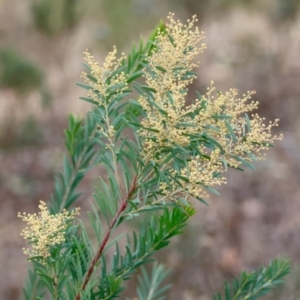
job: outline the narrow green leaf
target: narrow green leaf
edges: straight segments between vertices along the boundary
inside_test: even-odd
[[[238,156],[232,155],[231,155],[233,158],[240,162],[244,165],[253,170],[256,170],[255,166],[254,166],[250,163],[244,159]]]
[[[89,65],[87,63],[83,62],[84,67],[89,71],[91,71],[91,69]]]
[[[213,188],[209,186],[207,186],[206,189],[210,192],[218,196],[220,196],[220,193],[218,191]]]
[[[234,132],[229,122],[225,120],[225,124],[229,132],[231,137],[234,142],[238,142],[238,141]]]
[[[229,115],[215,115],[211,117],[214,119],[223,120],[229,120],[233,118]]]
[[[251,132],[251,127],[250,120],[248,114],[245,113],[245,118],[248,131],[249,132]]]
[[[127,82],[129,83],[137,79],[138,78],[140,78],[143,74],[143,72],[142,71],[138,71],[134,73],[128,77]]]
[[[93,90],[93,87],[90,86],[86,84],[80,83],[75,83],[75,85],[76,85],[83,88],[87,90]]]
[[[156,66],[157,69],[163,73],[164,73],[168,72],[163,68],[159,66]]]

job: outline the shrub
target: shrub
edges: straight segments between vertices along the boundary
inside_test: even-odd
[[[142,268],[136,291],[139,299],[165,299],[164,295],[170,286],[161,284],[168,273],[162,265],[154,263],[151,276],[143,269],[144,264],[153,262],[153,254],[170,244],[170,238],[182,233],[187,221],[195,214],[194,201],[198,200],[205,204],[210,193],[219,194],[215,187],[226,183],[225,174],[230,167],[241,171],[243,167],[254,168],[251,162],[265,158],[263,152],[283,137],[273,135],[270,130],[277,125],[278,119],[265,125],[264,118],[252,113],[259,104],[251,99],[253,92],[249,92],[239,97],[235,88],[225,92],[217,92],[212,82],[205,94],[197,93],[197,98],[190,104],[186,103],[188,87],[197,76],[194,70],[198,65],[194,60],[205,49],[204,34],[195,26],[196,16],[189,20],[185,26],[170,13],[168,25],[160,24],[149,39],[148,43],[135,46],[127,58],[122,54],[118,59],[116,47],[108,55],[103,64],[99,64],[88,51],[84,52],[86,71],[82,75],[85,82],[78,85],[88,90],[88,95],[82,99],[92,103],[93,107],[84,120],[73,116],[69,117],[69,127],[65,132],[68,155],[63,159],[64,171],[56,178],[54,192],[47,208],[45,203],[41,201],[39,214],[18,214],[28,224],[22,234],[31,246],[24,249],[33,267],[24,288],[24,299],[48,297],[55,299],[113,299],[121,297],[126,283],[135,271]],[[218,293],[213,299],[256,299],[271,291],[289,271],[288,261],[273,260],[268,267],[252,273],[242,273],[240,277],[234,280],[232,287],[225,282],[224,298]],[[87,232],[83,223],[76,219],[80,209],[71,209],[80,196],[76,188],[90,168],[102,165],[107,175],[100,177],[100,186],[95,188],[91,212],[87,212],[94,235]],[[114,229],[123,225],[128,219],[138,219],[141,223],[139,230],[131,232],[124,226],[124,232],[114,236]],[[115,250],[109,263],[107,252],[112,246]],[[94,236],[97,244],[92,243]]]
[[[34,90],[40,89],[43,83],[43,74],[39,67],[33,63],[24,58],[18,53],[14,50],[9,48],[5,48],[0,50],[0,86],[4,88],[9,88],[14,90],[19,94],[26,94]]]

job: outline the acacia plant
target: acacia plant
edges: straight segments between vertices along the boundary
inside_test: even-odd
[[[93,107],[84,120],[73,116],[69,117],[69,127],[65,132],[67,154],[63,161],[63,172],[56,177],[54,192],[48,204],[41,202],[39,214],[18,214],[28,225],[21,233],[30,245],[23,250],[32,264],[23,291],[23,299],[113,299],[120,298],[128,280],[140,268],[136,295],[140,300],[165,299],[164,295],[170,286],[161,285],[168,272],[165,267],[153,261],[153,254],[162,248],[168,246],[172,237],[182,233],[187,222],[195,213],[194,202],[198,200],[205,204],[210,193],[219,194],[215,187],[227,182],[224,175],[230,167],[241,171],[243,166],[254,168],[251,162],[265,158],[263,153],[282,137],[271,134],[272,127],[277,126],[278,120],[265,125],[263,118],[253,112],[259,104],[251,99],[253,92],[249,92],[239,97],[236,89],[231,89],[227,92],[217,92],[212,82],[203,96],[197,92],[197,98],[188,105],[186,101],[189,86],[198,75],[194,72],[199,64],[195,61],[205,48],[204,35],[194,24],[197,20],[195,16],[184,25],[170,14],[166,25],[159,23],[146,44],[140,42],[139,46],[134,46],[127,58],[124,54],[117,58],[117,48],[108,54],[103,64],[99,64],[88,51],[84,52],[86,72],[82,74],[85,82],[78,85],[88,90],[88,95],[82,99],[92,103]],[[213,299],[256,299],[272,290],[290,270],[287,261],[273,260],[268,267],[252,273],[243,273],[230,285],[225,283],[225,293],[215,295]],[[91,211],[86,213],[94,233],[87,232],[84,224],[78,219],[79,208],[72,209],[81,194],[76,189],[89,170],[101,166],[100,184],[94,190]],[[130,231],[125,221],[135,218],[141,224],[137,231]],[[148,274],[144,267],[146,263],[153,263],[152,273]],[[115,234],[116,227],[120,227],[121,235]]]

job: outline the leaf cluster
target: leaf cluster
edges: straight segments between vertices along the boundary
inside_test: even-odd
[[[282,278],[290,272],[290,266],[289,261],[285,260],[274,260],[270,262],[269,267],[264,267],[257,271],[250,273],[242,272],[239,278],[235,278],[231,286],[226,282],[224,286],[224,297],[219,293],[212,298],[215,300],[253,300],[258,299],[263,296],[267,294],[271,291],[276,288],[276,286],[283,283]]]

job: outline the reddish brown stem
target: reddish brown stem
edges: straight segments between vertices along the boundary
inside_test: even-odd
[[[128,201],[131,197],[136,187],[137,176],[135,176],[132,181],[130,189],[126,197],[121,201],[120,206],[110,225],[107,229],[99,248],[88,270],[84,281],[82,285],[81,290],[82,292],[86,287],[87,283],[88,283],[91,276],[97,263],[99,260],[108,241],[111,234],[111,232],[120,216],[123,213],[127,206]],[[76,300],[80,300],[80,291],[79,291],[75,299]]]

